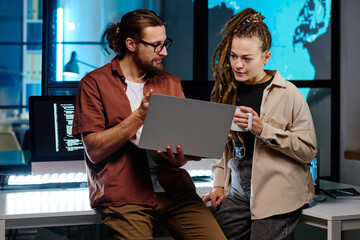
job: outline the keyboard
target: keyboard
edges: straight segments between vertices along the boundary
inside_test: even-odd
[[[87,183],[87,174],[84,172],[80,172],[76,173],[57,173],[47,174],[25,175],[10,175],[7,184],[8,186],[31,185],[59,184],[68,183]],[[193,178],[197,193],[201,195],[208,193],[212,191],[212,181],[211,177],[212,175],[211,170],[188,170],[189,174]]]
[[[77,173],[56,173],[48,174],[26,175],[13,175],[9,176],[8,183],[8,185],[34,185],[38,184],[59,183],[78,183],[87,182],[87,174],[83,172],[79,172]]]

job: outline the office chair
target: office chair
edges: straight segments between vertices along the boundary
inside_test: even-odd
[[[14,133],[12,132],[0,132],[0,151],[12,151],[21,150],[21,147]]]
[[[12,131],[12,126],[8,123],[0,122],[0,132],[8,132]]]

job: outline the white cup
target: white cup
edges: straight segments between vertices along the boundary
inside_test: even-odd
[[[253,115],[251,113],[247,113],[248,115],[248,124],[247,128],[242,127],[238,126],[238,124],[233,121],[232,120],[231,128],[229,128],[233,131],[236,131],[241,132],[250,131],[252,127],[252,123]],[[240,111],[240,110],[238,106],[237,106],[235,111],[241,112]]]

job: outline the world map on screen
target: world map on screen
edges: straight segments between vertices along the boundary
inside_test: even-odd
[[[246,8],[250,7],[261,13],[265,18],[264,22],[266,23],[272,36],[271,59],[266,66],[267,69],[274,69],[279,70],[283,77],[288,80],[331,80],[331,0],[274,0],[270,1],[266,0],[259,0],[255,1],[245,0],[208,0],[209,18],[209,49],[210,55],[222,38],[221,29],[230,17]],[[302,88],[303,94],[306,97],[309,89]]]

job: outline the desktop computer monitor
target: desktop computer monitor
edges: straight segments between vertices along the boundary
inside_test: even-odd
[[[72,127],[75,104],[75,96],[31,96],[29,99],[29,118],[30,130],[31,158],[32,170],[34,174],[55,173],[85,172],[84,152],[84,148],[81,140],[77,139],[72,136]]]

